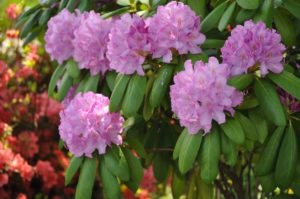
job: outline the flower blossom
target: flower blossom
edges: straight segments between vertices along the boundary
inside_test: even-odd
[[[148,31],[145,23],[143,19],[137,15],[124,14],[119,20],[115,21],[114,25],[109,36],[110,40],[108,44],[108,51],[107,55],[110,62],[110,67],[120,73],[125,74],[133,74],[136,70],[139,75],[144,75],[144,72],[142,66],[145,60],[145,58],[150,51],[150,45],[148,35]]]
[[[273,29],[268,29],[263,22],[253,23],[250,19],[243,24],[245,26],[239,25],[232,30],[231,35],[226,41],[225,44],[221,50],[224,63],[228,64],[230,67],[230,76],[238,75],[243,73],[247,73],[252,68],[253,70],[260,69],[261,76],[264,76],[271,71],[274,73],[279,73],[283,70],[283,66],[281,62],[283,58],[283,53],[285,49],[284,45],[281,42],[281,38],[279,34]]]
[[[46,50],[49,54],[52,60],[57,60],[60,64],[64,61],[72,57],[74,49],[73,43],[72,42],[74,38],[74,33],[75,29],[77,29],[80,24],[80,20],[79,19],[80,17],[73,13],[70,13],[66,8],[59,13],[55,16],[50,19],[48,23],[48,27],[47,31],[45,35],[45,48]]]
[[[180,121],[180,125],[186,127],[191,134],[195,134],[202,129],[207,133],[209,132],[212,126],[212,120],[216,121],[220,124],[224,123],[226,119],[225,115],[225,111],[227,111],[234,115],[234,110],[233,108],[242,102],[243,95],[227,84],[228,68],[226,64],[220,64],[216,58],[210,56],[208,63],[206,64],[201,61],[197,61],[193,67],[191,60],[185,61],[185,70],[178,73],[174,78],[174,85],[172,85],[170,90],[172,111],[176,114]]]
[[[78,29],[76,29],[74,33],[75,37],[73,41],[74,49],[74,55],[73,53],[74,60],[78,62],[81,69],[84,68],[89,69],[92,75],[97,75],[100,71],[103,75],[109,68],[109,63],[106,57],[107,45],[109,38],[108,36],[111,28],[112,24],[111,20],[106,20],[102,19],[100,15],[99,15],[93,11],[89,12],[86,12],[81,15],[80,20],[80,25]]]
[[[66,144],[70,151],[76,156],[87,155],[85,156],[91,157],[93,152],[97,149],[99,154],[105,154],[107,146],[111,146],[113,144],[120,145],[122,142],[122,138],[120,134],[122,133],[123,129],[122,127],[124,120],[119,113],[109,113],[109,99],[101,94],[96,94],[92,92],[88,92],[86,93],[78,93],[64,110],[60,112],[61,123],[59,127],[59,131],[61,138]]]
[[[159,6],[156,13],[153,17],[148,20],[149,32],[150,41],[153,54],[153,58],[163,58],[163,61],[169,63],[172,59],[172,51],[176,49],[179,54],[186,54],[189,52],[195,54],[202,52],[199,45],[203,44],[205,40],[205,36],[200,32],[200,19],[190,7],[180,2],[173,1],[164,6]]]

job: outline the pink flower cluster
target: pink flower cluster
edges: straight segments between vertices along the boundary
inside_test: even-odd
[[[224,123],[226,119],[224,111],[228,111],[232,114],[234,114],[234,107],[241,103],[243,98],[243,95],[232,87],[227,85],[228,67],[226,64],[220,64],[216,58],[210,56],[208,63],[206,64],[201,61],[197,61],[193,67],[191,60],[185,61],[185,70],[180,72],[174,76],[174,85],[172,85],[170,90],[171,102],[173,112],[177,115],[180,121],[180,124],[188,129],[189,133],[194,134],[203,129],[207,133],[209,132],[212,126],[212,120],[216,121],[220,124]]]
[[[195,54],[202,52],[198,45],[203,44],[205,40],[205,36],[200,32],[200,19],[191,8],[187,6],[180,2],[173,1],[164,6],[159,6],[156,13],[153,17],[149,19],[148,23],[149,29],[149,34],[151,41],[151,46],[153,54],[153,58],[163,58],[163,61],[169,63],[172,59],[172,50],[177,50],[179,54],[186,54],[189,52]]]
[[[44,188],[47,189],[49,189],[56,185],[58,176],[57,175],[55,172],[54,168],[51,165],[49,161],[43,161],[39,160],[36,165],[36,171],[39,176],[41,176],[42,180],[44,184]]]
[[[60,63],[72,57],[79,63],[80,68],[85,68],[90,69],[91,74],[95,75],[101,72],[102,74],[111,69],[124,74],[132,74],[135,72],[143,76],[144,72],[142,66],[147,56],[152,54],[152,58],[163,58],[163,61],[169,63],[172,59],[172,53],[177,52],[178,54],[197,53],[201,52],[200,45],[204,42],[205,36],[200,31],[200,18],[196,15],[192,9],[180,2],[173,1],[165,6],[160,6],[157,13],[152,17],[146,20],[136,15],[126,14],[119,18],[114,20],[104,19],[93,11],[82,13],[77,12],[72,14],[65,9],[49,21],[45,38],[46,44],[46,50],[50,54],[51,58],[56,60]]]
[[[281,38],[279,34],[273,29],[268,29],[263,22],[259,22],[256,24],[249,20],[244,23],[244,26],[239,25],[232,30],[231,35],[226,41],[224,46],[221,50],[224,63],[228,64],[230,67],[230,75],[238,75],[243,73],[247,73],[248,69],[252,67],[255,68],[259,68],[262,76],[266,75],[270,71],[275,73],[279,73],[283,70],[283,66],[281,62],[283,58],[283,53],[285,49],[284,45],[281,42]]]
[[[86,93],[78,93],[65,109],[60,112],[61,123],[59,127],[59,131],[61,138],[66,144],[71,152],[76,156],[87,155],[85,156],[91,157],[93,152],[97,149],[99,154],[105,153],[107,146],[111,146],[113,144],[120,145],[122,142],[121,134],[124,128],[122,128],[124,120],[119,113],[109,113],[109,99],[101,94],[96,94],[92,92],[88,92]]]

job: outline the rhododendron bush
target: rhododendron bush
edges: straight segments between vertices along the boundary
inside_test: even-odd
[[[97,0],[45,0],[19,15],[17,25],[20,29],[20,37],[29,42],[39,35],[45,39],[45,49],[53,64],[58,63],[48,84],[48,95],[61,102],[58,131],[60,142],[73,155],[65,174],[65,186],[69,185],[79,173],[75,194],[76,199],[101,198],[153,198],[171,191],[173,198],[281,198],[300,198],[300,160],[298,156],[300,122],[300,77],[299,69],[300,59],[300,14],[300,3],[296,0],[232,0],[188,0],[178,1],[156,0],[119,0],[115,1]],[[153,189],[143,192],[143,168],[152,171],[156,181]],[[18,135],[18,141],[30,137],[33,143],[36,139],[29,133],[24,137],[24,132]],[[31,145],[30,152],[21,151],[30,157],[37,149]],[[49,167],[47,162],[38,162],[36,168]]]

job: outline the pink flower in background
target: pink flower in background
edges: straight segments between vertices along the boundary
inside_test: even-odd
[[[243,73],[247,73],[248,69],[252,67],[258,67],[260,71],[263,76],[267,74],[270,70],[275,73],[279,73],[283,70],[283,66],[281,62],[283,58],[283,53],[285,49],[284,45],[281,42],[281,38],[279,34],[273,29],[268,29],[263,22],[254,23],[250,20],[244,23],[244,26],[238,25],[232,30],[231,35],[226,41],[224,46],[221,50],[224,63],[228,64],[230,67],[230,76],[238,75]]]
[[[148,35],[148,31],[145,23],[143,19],[137,15],[124,14],[119,20],[116,20],[109,36],[110,40],[108,44],[108,50],[107,55],[110,62],[110,67],[120,73],[125,74],[132,74],[136,72],[140,75],[144,75],[144,72],[142,66],[144,62],[147,55],[151,51]]]
[[[34,171],[32,166],[28,164],[20,154],[16,154],[18,155],[15,155],[11,162],[9,162],[10,169],[13,171],[20,173],[20,175],[23,179],[27,181],[31,181],[32,178],[34,174]]]
[[[173,49],[177,50],[179,54],[186,54],[189,52],[195,54],[202,52],[199,45],[203,44],[205,40],[205,36],[200,32],[200,19],[190,7],[180,2],[173,1],[164,6],[159,6],[155,15],[147,21],[149,28],[149,33],[153,55],[153,58],[163,58],[163,61],[169,63],[172,59],[172,51]]]
[[[99,154],[105,153],[107,146],[111,146],[113,144],[120,145],[122,142],[122,138],[120,134],[122,133],[123,129],[122,127],[124,120],[119,113],[109,113],[109,99],[101,94],[96,94],[92,92],[88,92],[86,93],[78,93],[65,109],[60,112],[61,123],[59,127],[59,133],[62,139],[66,144],[69,150],[76,156],[87,155],[85,156],[91,157],[93,152],[98,149]]]
[[[57,174],[56,174],[54,169],[51,165],[49,161],[43,161],[39,160],[36,165],[36,171],[39,176],[41,176],[44,184],[44,188],[47,189],[49,189],[56,185],[57,181]]]
[[[197,61],[193,67],[191,60],[185,61],[185,70],[174,76],[174,85],[172,85],[170,90],[172,110],[177,116],[179,118],[180,124],[188,129],[189,133],[194,134],[203,129],[207,134],[210,130],[212,125],[212,120],[214,120],[221,124],[225,122],[225,111],[229,111],[232,115],[234,112],[233,106],[234,107],[241,103],[243,98],[243,95],[232,87],[227,85],[228,67],[226,64],[219,64],[217,59],[213,57],[210,57],[208,63],[206,64],[201,61]]]
[[[57,60],[60,64],[64,61],[72,57],[74,49],[74,47],[72,41],[74,38],[74,32],[76,28],[78,28],[80,20],[79,21],[79,16],[75,16],[77,15],[73,13],[70,13],[66,8],[59,13],[55,16],[50,19],[48,23],[48,27],[47,31],[45,35],[45,46],[46,50],[49,54],[52,60]]]
[[[75,37],[73,41],[74,48],[74,52],[73,56],[75,60],[79,63],[79,67],[89,69],[92,75],[95,75],[101,72],[103,75],[109,68],[109,63],[106,57],[107,43],[109,39],[108,35],[110,31],[112,24],[111,20],[106,20],[102,19],[100,15],[92,11],[88,13],[83,13],[80,18],[80,25],[78,29],[76,29],[74,33]]]
[[[14,3],[11,4],[7,7],[5,11],[7,16],[10,20],[14,20],[15,19],[19,16],[22,11],[21,7],[18,5]]]
[[[3,173],[4,174],[0,174],[0,188],[7,184],[9,181],[9,176],[7,174]]]

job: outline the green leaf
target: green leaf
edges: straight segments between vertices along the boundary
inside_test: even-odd
[[[167,180],[169,172],[170,164],[168,160],[162,153],[159,153],[155,155],[153,162],[153,169],[154,175],[158,182],[165,182]]]
[[[249,111],[249,115],[250,119],[253,123],[256,129],[256,131],[258,135],[258,141],[262,144],[263,144],[268,135],[268,129],[267,122],[260,111],[258,109],[254,109]]]
[[[201,24],[201,30],[204,34],[205,33],[214,28],[218,25],[219,20],[221,17],[223,13],[227,6],[228,2],[229,1],[225,1],[212,10],[203,20]]]
[[[40,13],[41,15],[41,10],[38,10],[34,12],[25,23],[20,33],[20,38],[22,39],[26,37],[38,23],[39,17]]]
[[[97,164],[97,158],[85,158],[82,168],[81,168],[79,180],[76,188],[75,199],[89,199],[92,197],[92,193],[95,179],[96,178]]]
[[[228,82],[229,85],[235,87],[236,89],[241,91],[245,89],[252,83],[254,78],[253,79],[253,74],[241,74],[243,75],[234,76],[229,79]]]
[[[198,132],[197,134],[189,134],[189,133],[185,136],[183,141],[182,144],[181,149],[179,153],[179,161],[178,159],[179,164],[179,168],[180,172],[184,174],[185,173],[192,168],[193,165],[196,158],[201,144],[202,138],[203,137],[202,132]]]
[[[179,153],[180,153],[183,142],[184,141],[186,136],[188,136],[188,132],[186,128],[185,128],[180,135],[176,143],[173,153],[173,159],[177,159],[179,157]]]
[[[71,12],[73,12],[75,9],[77,2],[77,0],[69,0],[66,6],[67,9]]]
[[[239,4],[238,5],[245,9],[257,9],[260,3],[260,1],[258,0],[237,0],[235,1]]]
[[[274,86],[269,82],[265,80],[261,79],[262,80],[256,79],[254,86],[255,93],[261,108],[261,109],[268,120],[279,126],[285,126],[286,124],[286,116],[282,105],[281,104],[279,97]]]
[[[297,0],[283,0],[284,6],[289,12],[299,19],[300,19],[300,11],[299,13],[300,7],[300,2]]]
[[[173,175],[172,186],[171,184],[172,188],[172,194],[174,199],[179,199],[181,195],[183,195],[185,190],[186,180],[185,182],[184,176],[183,176],[180,174],[176,172],[174,172]]]
[[[157,108],[155,107],[159,106],[162,101],[163,98],[166,94],[169,87],[170,82],[172,78],[172,77],[174,66],[169,65],[165,64],[160,68],[156,79],[155,79],[152,87],[150,96],[149,101],[152,107]]]
[[[222,32],[227,26],[229,24],[235,10],[236,4],[236,2],[232,2],[226,10],[222,16],[220,21],[219,22],[218,27],[219,31],[221,31]]]
[[[221,149],[220,136],[216,126],[215,126],[210,133],[206,134],[204,138],[203,143],[200,150],[200,167],[201,169],[200,174],[203,181],[208,184],[212,183],[216,178],[218,174],[219,171],[218,166]]]
[[[254,21],[257,22],[261,21],[265,22],[266,26],[270,28],[272,27],[273,17],[273,0],[264,0],[260,9],[256,15],[254,17]]]
[[[250,10],[244,9],[240,9],[240,11],[238,12],[236,17],[235,18],[236,23],[240,24],[247,20],[252,18],[255,15],[256,11],[257,10]]]
[[[239,121],[242,126],[243,130],[245,134],[246,138],[250,139],[248,140],[257,141],[258,139],[258,135],[256,131],[256,129],[254,125],[250,119],[242,114],[243,113],[237,112],[236,111],[235,116]]]
[[[201,178],[200,176],[197,176],[196,182],[197,190],[197,199],[213,199],[214,197],[214,186],[210,184],[205,183]]]
[[[145,93],[147,80],[146,77],[135,74],[131,80],[130,80],[122,105],[122,111],[124,116],[128,117],[133,116],[136,114],[140,107],[143,101]]]
[[[100,174],[102,182],[104,192],[106,197],[110,199],[117,199],[121,198],[121,192],[119,183],[116,177],[110,172],[109,167],[105,162],[101,162],[100,165]]]
[[[79,169],[81,165],[84,158],[82,157],[77,157],[73,156],[66,171],[65,178],[65,185],[68,185],[71,181],[76,173]]]
[[[98,87],[98,84],[100,80],[100,76],[98,73],[97,75],[91,76],[90,76],[84,86],[84,90],[82,91],[86,92],[91,91],[96,92]]]
[[[191,8],[192,9],[193,9],[198,16],[200,16],[204,17],[206,10],[206,0],[187,0],[187,6],[188,4]]]
[[[278,184],[280,188],[287,188],[290,186],[295,174],[296,170],[297,161],[298,155],[297,141],[293,126],[290,124],[286,130],[285,134],[284,134],[282,142],[280,146],[280,150],[279,152],[275,170],[275,180],[277,184]]]
[[[281,72],[283,73],[277,74],[269,74],[268,77],[270,79],[277,85],[293,96],[299,100],[300,100],[300,79],[291,73],[286,71]]]
[[[25,46],[31,42],[36,38],[37,38],[40,33],[41,33],[43,29],[42,27],[38,27],[36,28],[29,33],[24,40],[22,46]]]
[[[125,7],[118,9],[111,12],[106,13],[102,15],[103,20],[104,19],[107,19],[117,15],[121,15],[121,14],[129,12],[130,8],[131,7]]]
[[[82,12],[89,10],[90,6],[89,5],[91,4],[90,0],[81,0],[78,6],[78,9]]]
[[[141,158],[147,159],[148,158],[147,155],[146,151],[143,144],[140,142],[138,138],[135,138],[131,136],[132,137],[127,136],[126,139],[126,140],[131,148],[133,148]]]
[[[59,4],[59,9],[57,10],[61,11],[62,10],[67,6],[68,0],[61,0]]]
[[[185,57],[188,57],[186,58],[192,60],[192,62],[193,64],[198,61],[208,62],[208,55],[207,55],[203,53],[199,54],[189,54]]]
[[[129,168],[125,157],[122,151],[122,150],[118,147],[115,146],[110,149],[107,152],[103,157],[104,162],[110,172],[117,177],[118,177],[122,180],[127,181],[129,180]]]
[[[118,111],[122,103],[123,97],[125,93],[127,85],[131,77],[126,75],[119,74],[116,78],[116,80],[114,88],[111,95],[109,108],[110,112],[114,112]]]
[[[62,78],[60,86],[58,90],[57,97],[59,101],[62,101],[65,97],[67,94],[69,90],[72,86],[72,78],[67,74],[69,73],[65,73]]]
[[[70,74],[68,75],[74,79],[78,78],[80,74],[80,70],[78,66],[77,62],[76,62],[72,59],[70,59],[66,64],[67,73]]]
[[[267,175],[273,171],[275,167],[275,165],[277,158],[282,137],[284,131],[284,127],[277,127],[277,128],[271,136],[269,140],[265,146],[255,167],[255,171],[256,175],[261,176]]]
[[[218,49],[224,46],[225,41],[220,39],[206,39],[204,43],[203,43],[201,47],[205,49],[215,48]]]
[[[40,26],[42,26],[46,25],[49,20],[50,19],[52,14],[52,10],[49,8],[45,10],[44,10],[39,19],[39,22],[38,22]]]
[[[296,39],[296,28],[289,16],[287,15],[282,11],[278,9],[277,8],[274,12],[274,20],[276,27],[278,30],[282,38],[282,40],[286,45],[291,46],[295,45]]]
[[[274,173],[270,173],[270,174],[263,176],[259,177],[258,179],[261,185],[264,192],[269,193],[274,191],[276,187],[274,176]]]
[[[130,181],[126,182],[126,184],[134,193],[137,190],[143,177],[143,169],[141,164],[138,158],[134,156],[130,150],[125,148],[124,147],[123,152],[124,154],[128,163],[129,168],[130,172]]]
[[[238,152],[234,143],[226,136],[224,132],[220,132],[221,138],[221,149],[222,153],[224,156],[225,162],[229,165],[233,167],[236,163],[237,162]]]
[[[228,137],[231,140],[235,143],[241,145],[239,144],[243,144],[245,141],[245,134],[242,127],[240,123],[237,119],[231,118],[227,118],[227,120],[223,125],[222,123],[221,127],[224,132]]]
[[[112,91],[113,91],[115,85],[117,73],[112,71],[110,71],[105,74],[106,82],[111,92]]]
[[[144,103],[143,112],[143,116],[145,120],[145,121],[149,121],[152,116],[154,112],[154,108],[151,105],[149,101],[150,95],[151,90],[153,85],[154,79],[154,75],[151,75],[148,80],[147,82],[146,89],[145,99]]]

